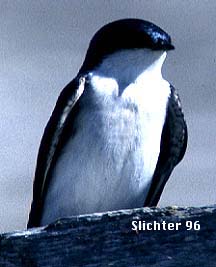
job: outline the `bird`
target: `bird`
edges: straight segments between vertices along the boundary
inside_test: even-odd
[[[133,208],[156,206],[161,196],[163,190],[174,168],[182,159],[185,153],[187,145],[187,128],[178,92],[162,75],[162,66],[169,51],[174,49],[170,36],[158,26],[151,22],[136,18],[125,18],[108,23],[98,30],[91,40],[83,63],[76,77],[62,90],[42,136],[37,159],[33,188],[33,198],[27,228],[42,226],[49,224],[63,217]]]

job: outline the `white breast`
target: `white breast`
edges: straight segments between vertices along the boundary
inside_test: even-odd
[[[121,88],[125,81],[120,82],[111,77],[102,77],[100,71],[92,73],[90,86],[80,100],[80,112],[75,122],[77,130],[76,135],[68,141],[54,168],[50,186],[46,196],[41,224],[46,224],[60,217],[72,215],[128,208],[142,207],[146,197],[157,162],[160,150],[161,135],[166,113],[166,106],[170,92],[169,85],[158,72],[159,59],[157,64],[154,62],[139,75],[123,91]]]

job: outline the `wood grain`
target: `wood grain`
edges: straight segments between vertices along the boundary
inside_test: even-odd
[[[29,230],[3,234],[0,237],[0,266],[14,267],[21,266],[36,267],[41,266],[45,267],[50,266],[65,266],[69,267],[78,266],[119,266],[129,267],[148,266],[157,267],[161,266],[166,267],[190,266],[194,267],[199,266],[211,267],[216,266],[216,205],[213,206],[192,208],[187,207],[183,208],[178,207],[156,208],[145,208],[88,215],[61,219],[45,227],[35,228]],[[133,220],[141,220],[149,223],[154,221],[162,223],[162,221],[175,223],[180,222],[179,230],[132,231],[132,226],[131,224]],[[199,221],[200,226],[200,230],[187,230],[185,225],[187,220],[193,222]]]

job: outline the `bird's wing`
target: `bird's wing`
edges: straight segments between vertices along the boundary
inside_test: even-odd
[[[167,108],[167,113],[162,133],[159,157],[153,177],[149,192],[143,206],[156,206],[160,198],[161,194],[168,179],[173,169],[182,159],[185,153],[186,148],[187,144],[187,128],[186,124],[182,110],[180,100],[178,94],[176,90],[173,86],[170,86],[171,92],[168,103]]]
[[[42,210],[44,193],[45,188],[48,181],[48,173],[55,154],[56,149],[59,144],[60,137],[62,133],[65,123],[66,119],[68,118],[69,114],[73,113],[76,108],[77,101],[83,93],[85,86],[85,82],[86,78],[84,76],[82,77],[76,78],[64,88],[59,97],[57,101],[56,105],[50,118],[45,129],[40,145],[37,161],[34,183],[33,190],[33,199],[29,216],[27,228],[38,226]]]

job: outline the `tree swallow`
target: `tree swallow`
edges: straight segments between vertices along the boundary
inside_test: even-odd
[[[98,212],[135,208],[143,206],[155,206],[158,202],[164,187],[174,167],[180,162],[184,155],[187,143],[187,129],[177,91],[162,77],[161,70],[168,51],[174,49],[169,35],[155,24],[139,19],[122,19],[105,25],[95,34],[90,43],[84,62],[77,75],[62,91],[46,127],[40,145],[37,161],[33,191],[33,200],[29,217],[28,228],[48,224],[61,217]]]

